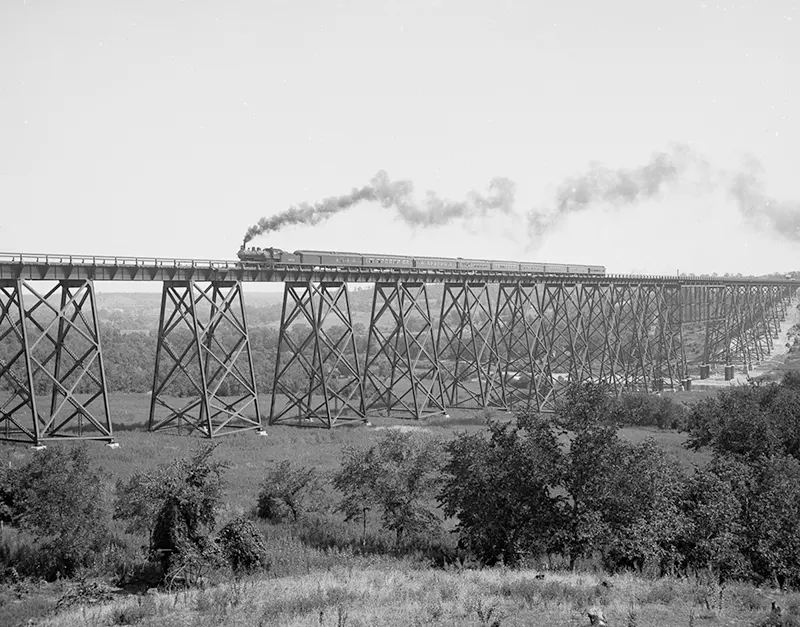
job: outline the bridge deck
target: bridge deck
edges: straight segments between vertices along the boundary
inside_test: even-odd
[[[788,285],[800,288],[799,280],[701,276],[623,275],[591,275],[539,274],[512,272],[480,271],[415,270],[339,268],[327,267],[321,268],[293,267],[267,268],[230,260],[221,260],[19,253],[0,253],[0,281],[31,280],[157,281],[272,282],[393,282],[446,283],[450,282],[527,283],[541,282],[570,283],[603,283],[724,285],[737,284]]]

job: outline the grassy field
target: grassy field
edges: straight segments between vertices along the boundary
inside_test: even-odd
[[[800,603],[798,595],[771,594],[751,587],[734,584],[724,588],[698,579],[649,579],[627,575],[608,577],[591,574],[545,573],[529,570],[508,571],[503,569],[452,571],[421,569],[397,560],[386,562],[354,559],[333,569],[277,579],[244,579],[209,589],[121,598],[96,606],[71,609],[38,623],[48,627],[124,625],[136,624],[145,627],[177,626],[384,627],[403,627],[427,625],[501,627],[544,626],[552,627],[589,625],[587,612],[601,610],[610,626],[684,627],[757,625],[769,618],[772,601],[777,601],[793,619]]]

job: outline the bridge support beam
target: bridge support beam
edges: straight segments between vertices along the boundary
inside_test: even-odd
[[[344,421],[363,420],[365,414],[362,376],[356,350],[347,284],[343,282],[319,283],[305,282],[301,283],[285,283],[269,423],[320,426],[331,428]]]
[[[573,383],[600,382],[608,384],[617,394],[627,391],[649,391],[679,388],[687,369],[682,347],[680,286],[674,285],[654,285],[585,283],[571,280],[500,286],[496,327],[507,397],[510,405],[524,404],[539,411],[552,411],[566,386]]]
[[[163,283],[161,307],[149,422],[149,431],[176,429],[179,433],[185,428],[197,431],[208,438],[244,431],[262,429],[252,356],[245,312],[242,286],[240,282],[212,282],[203,287],[192,281]]]
[[[686,374],[686,359],[683,351],[681,315],[682,305],[680,285],[649,284],[626,284],[609,286],[610,301],[611,337],[610,348],[613,352],[613,385],[617,391],[637,391],[644,392],[679,389]]]
[[[704,363],[712,365],[722,364],[727,366],[742,365],[747,371],[771,354],[780,330],[780,322],[786,317],[787,301],[792,296],[779,286],[759,285],[721,285],[708,288],[706,340],[704,354]]]
[[[374,290],[364,371],[365,411],[371,412],[400,413],[416,419],[445,413],[442,379],[437,353],[426,285],[422,283],[377,283]]]
[[[486,283],[465,283],[445,283],[437,336],[438,358],[442,372],[445,400],[448,407],[477,408],[507,406],[505,384],[496,333],[497,321],[489,289]]]
[[[550,372],[544,371],[539,339],[536,334],[537,320],[534,313],[538,309],[532,306],[531,299],[536,286],[515,283],[499,285],[496,315],[495,331],[501,360],[501,376],[504,383],[506,402],[509,407],[523,407],[541,410],[541,400],[547,395],[538,388],[542,381],[551,382]]]
[[[27,442],[39,446],[48,441],[70,439],[85,439],[113,441],[112,429],[93,282],[89,280],[60,281],[47,292],[42,293],[26,280],[0,281],[0,345],[4,350],[0,351],[0,440]]]

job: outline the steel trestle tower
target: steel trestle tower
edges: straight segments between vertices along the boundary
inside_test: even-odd
[[[246,319],[241,282],[212,282],[203,287],[194,281],[165,281],[163,285],[161,309],[149,422],[150,431],[188,428],[209,437],[262,428],[253,362]]]
[[[113,438],[93,283],[88,280],[61,280],[47,292],[41,293],[28,281],[20,279],[16,281],[0,280],[0,345],[8,349],[0,354],[0,439],[27,442],[38,446],[49,440],[66,439],[93,439],[113,442]]]

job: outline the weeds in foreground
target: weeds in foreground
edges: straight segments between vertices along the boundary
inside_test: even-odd
[[[474,603],[470,603],[469,611],[476,613],[475,614],[483,627],[500,627],[503,618],[498,611],[498,604],[496,603],[484,604],[483,600],[479,598]]]
[[[152,596],[137,596],[134,601],[126,603],[121,606],[114,608],[109,616],[109,620],[112,625],[134,625],[157,617],[161,611],[161,607]]]
[[[632,601],[627,613],[627,627],[638,627],[639,623],[638,622],[638,613]]]

